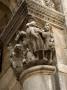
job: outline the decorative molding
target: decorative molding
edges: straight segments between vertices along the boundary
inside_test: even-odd
[[[35,2],[37,1],[30,0],[26,0],[27,3],[28,13],[29,14],[35,17],[39,18],[44,21],[48,21],[53,24],[53,25],[58,27],[59,28],[63,29],[64,27],[64,25],[65,19],[63,14],[57,11],[46,6],[40,5],[42,4]]]
[[[29,77],[37,74],[41,74],[42,76],[42,74],[47,75],[54,75],[56,72],[56,67],[55,66],[45,65],[38,65],[40,66],[35,66],[28,69],[22,72],[19,78],[20,82],[23,83],[25,79]]]

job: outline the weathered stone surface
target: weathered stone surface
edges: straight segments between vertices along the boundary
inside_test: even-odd
[[[55,43],[55,47],[57,60],[57,63],[66,63],[65,57],[65,53],[64,55],[65,51],[64,49],[66,48],[66,44],[64,36],[64,30],[61,30],[57,28],[53,27],[53,32]]]
[[[65,73],[59,72],[59,76],[60,88],[62,90],[67,90],[67,73]]]
[[[20,90],[21,88],[20,84],[19,83],[16,79],[16,77],[15,77],[11,68],[9,68],[5,74],[4,74],[2,78],[1,76],[0,83],[0,90]]]
[[[45,21],[48,21],[54,25],[60,28],[64,28],[64,23],[65,19],[64,21],[64,15],[62,13],[58,12],[57,11],[52,9],[45,6],[41,6],[43,5],[37,3],[32,0],[27,0],[27,1],[28,14],[29,14],[35,17],[36,17]]]
[[[53,76],[55,73],[55,67],[51,66],[43,65],[39,65],[41,66],[36,66],[29,69],[23,72],[22,73],[20,77],[21,84],[23,88],[23,90],[45,90],[43,89],[48,90],[55,90],[54,84],[55,85],[53,80]],[[53,82],[53,83],[52,84],[52,82]]]
[[[40,74],[41,75],[35,75],[34,77],[34,75],[30,77],[26,80],[25,81],[23,85],[23,89],[26,90],[54,90],[56,89],[52,88],[52,79],[51,81],[52,76],[48,75],[44,75]]]
[[[54,36],[55,42],[55,47],[57,60],[57,65],[58,73],[59,79],[58,77],[59,80],[60,90],[67,90],[67,78],[66,80],[67,74],[67,55],[66,42],[65,37],[64,30],[61,30],[53,27]]]

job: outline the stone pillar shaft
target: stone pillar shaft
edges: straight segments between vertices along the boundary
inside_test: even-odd
[[[55,67],[54,66],[40,65],[41,66],[37,66],[30,68],[23,72],[22,73],[20,77],[21,85],[23,86],[23,90],[55,90],[54,83],[52,79],[53,79],[53,76],[55,72]]]
[[[67,44],[67,0],[61,0],[62,7],[63,9],[63,13],[65,16],[65,26],[66,24],[65,31],[65,36],[66,46]],[[66,53],[67,51],[67,45],[66,47]]]
[[[66,26],[67,24],[67,0],[61,0],[61,3],[63,8],[63,12],[65,16]]]

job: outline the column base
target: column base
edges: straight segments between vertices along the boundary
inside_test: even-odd
[[[38,66],[35,66],[23,71],[22,74],[20,75],[20,83],[21,83],[21,85],[23,86],[23,90],[54,90],[54,89],[52,89],[52,83],[51,83],[51,79],[53,75],[55,74],[56,70],[55,66],[50,66],[50,65],[38,65]],[[50,85],[51,85],[51,86]],[[48,88],[48,89],[47,89]],[[50,89],[51,88],[51,89]]]

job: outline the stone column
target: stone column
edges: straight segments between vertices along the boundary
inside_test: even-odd
[[[38,29],[36,25],[37,25],[36,21],[32,21],[26,24],[27,27],[26,32],[22,30],[23,31],[19,31],[19,32],[16,36],[14,40],[16,40],[14,41],[16,42],[14,46],[13,43],[11,43],[9,44],[10,56],[10,60],[12,67],[13,68],[16,75],[21,84],[21,85],[23,88],[23,90],[55,90],[55,85],[54,76],[56,69],[56,68],[54,64],[54,56],[55,50],[54,43],[53,35],[51,39],[50,34],[51,36],[52,32],[48,32],[52,29],[49,23],[46,22],[45,25],[45,30],[49,29],[49,31],[47,32],[43,31],[42,33],[41,31],[41,30],[38,26]],[[41,32],[43,39],[46,34],[46,39],[45,37],[47,45],[45,45],[45,43],[44,44],[43,40],[40,35]],[[51,41],[52,39],[53,41],[51,45],[51,47],[48,47],[49,46],[48,39],[48,37]],[[22,36],[23,39],[22,41],[20,38],[22,35],[23,37]],[[17,43],[19,40],[20,42],[17,45]],[[26,35],[26,39],[24,36],[24,35]],[[36,35],[38,38],[38,39],[35,37]],[[44,45],[46,46],[45,48],[43,47]],[[36,33],[37,32],[38,34],[38,36]],[[48,26],[49,28],[46,27]],[[40,33],[38,33],[38,30],[39,32]],[[31,42],[29,41],[32,40]],[[33,47],[32,49],[30,48]],[[35,29],[36,31],[35,33],[35,31]],[[36,38],[36,42],[35,40]],[[27,44],[28,43],[30,44]]]
[[[67,66],[63,64],[61,66],[61,63],[58,67],[59,71],[59,75],[60,87],[61,90],[67,90]]]
[[[64,30],[63,30],[53,27],[53,31],[55,42],[55,46],[56,52],[57,62],[58,74],[60,87],[60,90],[67,90],[67,78],[66,80],[67,74],[67,57],[65,49],[66,45],[64,38]]]
[[[67,0],[61,0],[62,7],[63,9],[63,13],[65,16],[65,26],[66,24],[65,30],[65,34],[66,46],[67,44]],[[67,51],[67,45],[66,47],[66,53]]]
[[[22,73],[20,76],[20,81],[23,88],[23,90],[55,90],[54,82],[51,80],[53,80],[53,76],[55,73],[55,67],[54,66],[46,65],[37,65],[39,66],[35,66],[28,69],[23,72]]]
[[[63,8],[63,12],[65,16],[66,26],[67,24],[67,0],[61,0],[61,3]]]

